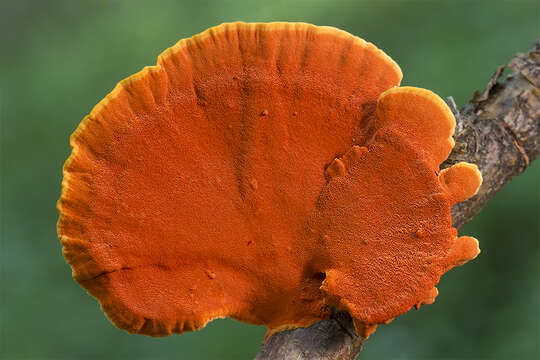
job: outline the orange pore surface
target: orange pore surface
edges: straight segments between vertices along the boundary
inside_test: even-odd
[[[451,152],[454,118],[442,100],[427,90],[397,87],[401,79],[401,69],[386,55],[369,43],[337,29],[300,23],[225,24],[178,43],[158,57],[158,63],[123,81],[87,116],[72,137],[73,153],[65,164],[58,231],[75,279],[99,300],[112,322],[128,331],[156,336],[198,329],[216,317],[230,317],[268,327],[270,332],[307,325],[328,317],[331,305],[349,311],[359,324],[383,323],[419,304],[433,302],[434,287],[446,270],[477,255],[477,240],[467,237],[456,239],[457,231],[451,227],[450,206],[474,194],[482,180],[475,166],[465,163],[446,172],[444,183],[438,176],[439,165]]]

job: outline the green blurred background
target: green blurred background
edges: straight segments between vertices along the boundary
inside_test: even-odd
[[[64,261],[56,234],[57,211],[55,207],[60,191],[62,165],[70,152],[68,139],[82,117],[122,79],[148,65],[154,64],[159,53],[179,40],[225,21],[300,21],[339,27],[376,44],[399,63],[404,73],[404,84],[431,89],[443,97],[452,95],[461,107],[475,90],[482,88],[497,67],[506,63],[516,52],[528,50],[540,33],[540,6],[538,2],[516,1],[234,1],[47,1],[1,0],[0,6],[0,94],[2,195],[1,202],[1,332],[0,354],[3,359],[246,359],[255,356],[266,329],[229,320],[216,320],[201,331],[163,338],[130,335],[116,328],[105,318],[96,301],[73,281],[70,268]],[[445,275],[439,286],[441,294],[435,304],[406,314],[387,326],[382,326],[368,342],[359,359],[531,359],[540,357],[540,275],[539,192],[540,166],[538,162],[505,188],[462,232],[480,238],[482,253],[478,259]]]

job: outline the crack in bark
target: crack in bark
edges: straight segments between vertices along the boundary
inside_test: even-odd
[[[339,312],[337,309],[333,309],[332,316],[331,318],[336,321],[336,322],[342,329],[345,332],[349,335],[351,339],[354,339],[359,337],[354,330],[353,332],[352,332],[347,329],[346,325],[345,325],[340,321],[340,317],[342,317],[344,313],[343,312]]]
[[[525,162],[525,169],[530,165],[530,161],[528,156],[524,149],[519,142],[519,140],[516,134],[513,130],[507,123],[503,121],[502,124],[504,128],[514,139],[514,144],[517,149],[522,156]]]

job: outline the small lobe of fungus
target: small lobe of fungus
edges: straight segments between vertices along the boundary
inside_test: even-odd
[[[158,57],[157,63],[124,80],[85,117],[71,138],[72,153],[64,166],[58,232],[67,262],[72,266],[74,279],[101,303],[102,309],[115,325],[130,332],[158,336],[200,329],[215,318],[229,317],[268,327],[267,337],[278,331],[307,326],[330,317],[332,307],[349,312],[359,335],[366,338],[378,327],[413,308],[434,302],[441,275],[479,255],[478,240],[468,236],[459,237],[451,222],[451,206],[476,194],[483,178],[475,165],[461,162],[439,172],[440,166],[452,150],[455,119],[445,102],[429,90],[399,86],[402,76],[399,66],[376,46],[338,29],[301,23],[224,24],[179,42]]]
[[[345,165],[341,159],[334,159],[330,165],[328,167],[326,171],[327,176],[330,177],[340,176],[345,174]]]
[[[359,336],[366,339],[369,338],[372,333],[374,333],[377,327],[377,324],[367,324],[362,322],[355,319],[353,319],[353,323],[356,331]]]
[[[428,293],[425,298],[421,301],[414,305],[416,310],[420,309],[421,305],[433,304],[435,300],[439,293],[437,288],[435,287],[433,287]]]

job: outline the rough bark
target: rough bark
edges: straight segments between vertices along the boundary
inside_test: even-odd
[[[469,200],[458,204],[452,208],[453,225],[460,228],[473,218],[497,192],[515,176],[523,172],[540,153],[540,40],[538,39],[528,54],[519,54],[507,65],[514,72],[500,82],[504,66],[499,67],[482,92],[475,92],[471,101],[459,111],[454,101],[450,96],[446,101],[454,113],[457,122],[455,135],[456,145],[453,151],[442,167],[447,167],[459,161],[466,161],[477,165],[482,173],[484,181],[477,195]],[[350,317],[347,313],[334,311],[331,319],[317,323],[309,327],[286,331],[275,334],[265,343],[255,360],[315,360],[319,359],[342,360],[355,359],[366,340],[356,334]]]

